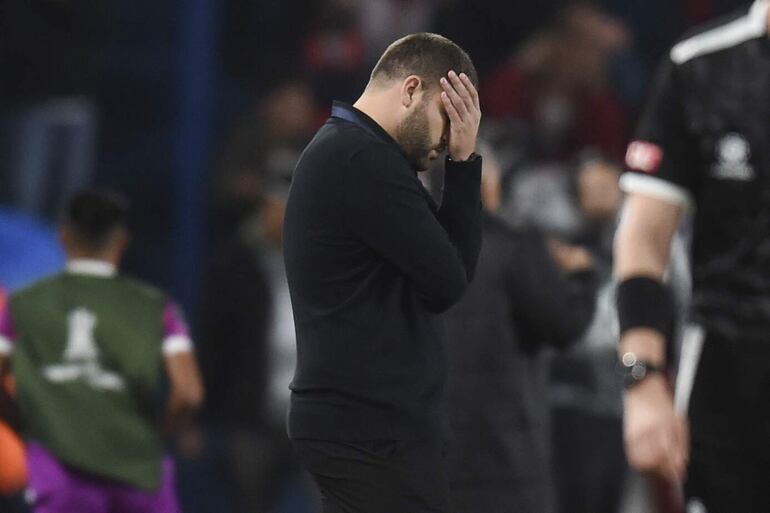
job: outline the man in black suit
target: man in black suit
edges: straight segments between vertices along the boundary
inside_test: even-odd
[[[474,281],[461,301],[447,312],[448,339],[447,343],[449,415],[454,436],[447,464],[454,513],[552,513],[555,505],[550,460],[550,405],[548,399],[548,357],[545,348],[563,349],[576,340],[593,317],[597,280],[592,257],[584,248],[549,239],[536,228],[511,228],[495,214],[502,199],[501,172],[490,154],[486,153],[483,172],[484,232],[482,248]]]

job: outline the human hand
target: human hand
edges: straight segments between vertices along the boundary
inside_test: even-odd
[[[440,81],[442,88],[441,99],[450,122],[450,128],[447,145],[449,157],[456,161],[463,161],[468,159],[475,150],[481,114],[478,93],[470,79],[463,72],[458,76],[454,71],[450,71],[446,77],[442,77]]]
[[[574,246],[553,238],[548,238],[548,248],[555,262],[562,271],[569,273],[589,270],[593,268],[593,258],[589,252],[583,247],[579,246]]]
[[[689,457],[689,430],[685,419],[674,411],[673,399],[665,378],[659,374],[652,374],[625,393],[624,400],[624,435],[627,458],[631,466],[640,471],[655,474],[673,483],[681,483],[685,476],[687,461]]]

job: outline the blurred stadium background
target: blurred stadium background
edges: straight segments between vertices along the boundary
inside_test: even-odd
[[[260,297],[260,284],[273,277],[274,251],[249,244],[255,233],[267,241],[278,238],[282,208],[293,165],[312,133],[327,117],[332,99],[354,102],[373,64],[390,41],[410,32],[431,31],[448,36],[469,51],[481,74],[482,137],[500,165],[506,192],[500,213],[511,223],[537,226],[556,238],[589,248],[607,278],[611,257],[607,241],[620,200],[616,182],[626,145],[658,60],[686,29],[746,4],[740,0],[190,0],[3,0],[0,4],[0,285],[9,292],[61,267],[63,257],[53,234],[58,213],[70,192],[91,185],[108,186],[124,193],[131,199],[133,240],[124,269],[170,291],[186,309],[196,333],[210,397],[198,427],[177,439],[180,496],[186,512],[236,511],[235,488],[272,490],[267,509],[285,513],[313,512],[315,499],[279,442],[284,384],[291,373],[291,326],[279,298]],[[568,356],[553,361],[552,403],[555,453],[559,456],[561,504],[569,504],[579,492],[602,498],[590,511],[634,511],[619,442],[619,392],[607,370],[612,340],[602,340],[601,318]],[[218,313],[226,304],[272,311],[272,321],[246,321],[227,337],[233,343],[212,342],[226,330]],[[224,404],[228,388],[218,376],[238,373],[243,361],[254,362],[240,386],[252,390],[235,405]],[[568,357],[593,361],[598,370],[589,376],[574,375]],[[252,468],[225,446],[237,438],[242,433],[241,458],[271,462]],[[247,275],[254,250],[263,258],[262,274]],[[241,264],[243,273],[234,279],[231,271]],[[249,431],[261,432],[257,444]]]

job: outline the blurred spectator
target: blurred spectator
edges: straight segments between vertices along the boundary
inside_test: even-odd
[[[319,0],[307,32],[303,36],[303,47],[304,65],[312,80],[316,104],[326,106],[334,100],[353,102],[368,80],[369,71],[387,46],[393,41],[410,33],[427,31],[431,26],[437,7],[443,0],[371,0],[364,2],[356,0]]]
[[[622,195],[618,187],[619,167],[594,152],[585,151],[573,166],[543,165],[526,168],[517,173],[510,185],[510,195],[503,209],[504,216],[517,226],[530,226],[581,245],[591,253],[601,285],[595,302],[596,308],[590,326],[569,350],[554,357],[551,363],[551,378],[554,477],[556,481],[558,509],[561,513],[594,512],[613,512],[618,504],[625,475],[620,416],[620,383],[615,377],[616,346],[613,334],[617,331],[611,291],[611,262],[612,236]]]
[[[212,223],[213,235],[221,241],[228,238],[236,227],[257,208],[261,200],[268,177],[282,177],[288,183],[298,158],[315,130],[312,91],[308,83],[299,78],[292,78],[278,84],[244,113],[229,136],[217,161],[213,178],[214,208]]]
[[[201,361],[208,394],[203,420],[206,428],[222,439],[224,472],[234,488],[234,512],[265,513],[273,511],[288,483],[300,475],[285,429],[285,419],[289,398],[289,388],[296,360],[294,325],[281,247],[281,234],[285,203],[296,154],[285,153],[281,158],[268,159],[264,173],[248,192],[255,203],[253,213],[243,218],[237,231],[214,254],[206,275],[201,310],[202,326]]]
[[[649,77],[649,71],[654,69],[661,55],[669,49],[675,39],[679,37],[685,25],[686,11],[686,3],[698,2],[702,0],[670,1],[672,0],[646,0],[642,2],[630,2],[626,0],[603,0],[602,4],[609,12],[623,20],[632,31],[644,65]],[[646,79],[640,86],[646,91]],[[703,0],[708,3],[713,0]]]
[[[620,168],[593,150],[585,150],[576,160],[574,165],[548,164],[537,164],[523,167],[515,173],[508,186],[507,199],[501,209],[501,215],[512,224],[518,226],[534,226],[548,233],[590,247],[595,258],[599,258],[603,273],[607,271],[608,261],[611,257],[611,247],[615,218],[622,197],[617,185]]]
[[[10,0],[3,3],[0,36],[0,117],[5,130],[6,171],[0,182],[8,192],[5,199],[28,214],[42,215],[52,219],[63,207],[65,199],[92,180],[96,150],[97,105],[95,95],[102,66],[102,52],[110,32],[111,1],[95,2],[80,0]]]
[[[440,4],[434,30],[455,41],[468,51],[472,57],[482,78],[499,65],[511,49],[517,46],[534,32],[552,19],[556,7],[562,0],[542,0],[535,2],[528,0],[515,0],[502,2],[498,0],[438,0]]]
[[[551,364],[551,385],[553,421],[553,452],[560,511],[564,513],[613,513],[617,510],[627,472],[623,450],[621,416],[621,384],[616,373],[616,347],[617,321],[613,303],[614,297],[611,272],[612,235],[622,197],[618,185],[620,167],[596,155],[589,154],[579,162],[575,171],[565,173],[574,181],[562,201],[573,204],[577,225],[570,238],[579,241],[591,252],[596,262],[601,283],[594,317],[589,327],[573,348],[555,357]]]
[[[595,281],[591,257],[581,248],[553,241],[549,243],[539,230],[512,230],[493,215],[501,200],[500,171],[489,150],[485,150],[482,189],[485,208],[483,247],[474,279],[463,300],[448,312],[449,412],[455,439],[449,451],[448,464],[453,502],[458,513],[552,512],[554,507],[550,462],[549,410],[547,400],[547,368],[543,350],[547,347],[564,348],[577,337],[590,321],[593,312]]]
[[[410,33],[425,32],[431,28],[436,13],[446,0],[369,0],[358,4],[361,29],[364,36],[366,51],[366,60],[371,68],[390,43]]]
[[[358,2],[354,0],[319,0],[320,7],[316,12],[316,16],[309,30],[304,36],[304,62],[311,77],[317,105],[329,105],[334,100],[342,100],[352,103],[357,95],[367,83],[370,67],[367,62],[366,43],[359,18]]]
[[[587,146],[593,146],[618,159],[623,155],[626,139],[626,113],[620,99],[610,84],[610,59],[627,48],[630,43],[630,36],[624,25],[586,1],[570,2],[561,12],[556,23],[532,38],[488,77],[481,91],[486,117],[506,122],[512,120],[525,120],[529,126],[533,157],[539,160],[570,159]]]

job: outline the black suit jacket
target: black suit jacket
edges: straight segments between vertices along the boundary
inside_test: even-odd
[[[593,271],[564,275],[556,266],[547,249],[543,235],[535,231],[515,231],[488,215],[484,220],[483,244],[475,278],[463,299],[448,312],[448,391],[450,418],[455,438],[452,444],[448,463],[453,487],[462,488],[482,486],[503,498],[515,492],[512,482],[545,482],[548,477],[549,442],[548,423],[547,371],[541,349],[546,345],[565,347],[586,328],[593,315],[597,282]]]

